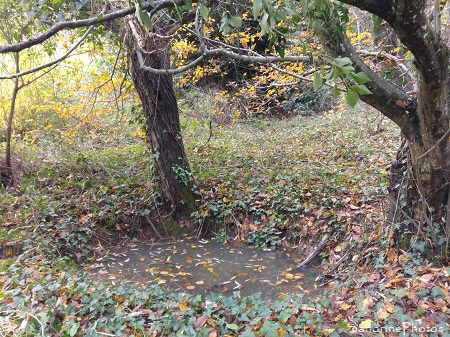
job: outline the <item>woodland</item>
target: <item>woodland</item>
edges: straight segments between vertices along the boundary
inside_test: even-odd
[[[209,336],[450,336],[450,197],[450,74],[450,3],[445,0],[246,0],[238,2],[223,0],[58,0],[22,1],[0,0],[0,336]],[[281,292],[271,300],[257,294],[241,296],[242,280],[248,273],[234,275],[204,293],[195,293],[206,281],[192,281],[186,268],[193,264],[218,277],[221,270],[202,245],[213,241],[225,247],[247,247],[254,256],[271,256],[265,263],[276,265],[285,257],[290,264],[268,288],[292,283],[302,291],[293,294]],[[194,251],[178,262],[153,256],[152,262],[170,269],[147,268],[139,274],[149,282],[138,283],[106,269],[117,247],[135,248],[142,243],[157,246],[169,241],[173,253],[185,243]],[[313,268],[318,274],[312,284],[302,268]],[[180,280],[177,287],[169,286],[166,278]],[[119,265],[131,263],[125,255]],[[254,273],[266,268],[255,264]]]

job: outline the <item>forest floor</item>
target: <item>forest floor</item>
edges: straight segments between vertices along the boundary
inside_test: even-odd
[[[317,253],[323,272],[320,282],[328,287],[328,291],[314,300],[298,296],[286,296],[268,302],[257,296],[241,297],[238,292],[229,298],[220,294],[192,295],[181,292],[165,292],[158,286],[139,287],[128,284],[115,284],[93,280],[80,270],[79,265],[99,258],[108,247],[124,240],[143,239],[156,234],[150,223],[156,225],[160,236],[172,231],[161,213],[152,174],[151,158],[146,144],[124,125],[106,125],[85,138],[67,140],[57,133],[47,133],[15,145],[16,186],[1,191],[0,212],[0,336],[304,336],[450,336],[449,299],[450,268],[431,264],[419,257],[420,242],[409,253],[392,249],[394,226],[386,223],[388,171],[400,141],[398,129],[362,104],[350,112],[338,105],[334,110],[311,116],[294,116],[287,118],[251,117],[232,125],[215,126],[211,131],[204,116],[182,113],[183,135],[187,152],[200,193],[197,212],[179,224],[185,232],[203,233],[224,244],[230,241],[247,244],[262,250],[279,250],[295,255],[298,263]]]

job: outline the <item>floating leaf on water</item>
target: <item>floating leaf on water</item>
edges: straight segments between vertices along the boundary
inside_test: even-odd
[[[141,256],[139,259],[140,261],[144,261],[145,259],[146,258]]]
[[[213,269],[213,267],[212,269],[211,267],[206,269],[213,275],[218,277],[220,275],[216,273]]]
[[[198,284],[196,285],[200,285],[204,284],[204,281],[201,280],[194,283]]]
[[[294,275],[290,273],[286,273],[285,276],[285,278],[289,280],[294,279]]]

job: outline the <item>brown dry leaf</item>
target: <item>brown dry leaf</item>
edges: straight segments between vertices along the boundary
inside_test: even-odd
[[[372,297],[371,296],[367,296],[369,297],[364,298],[363,302],[363,306],[364,308],[368,308],[372,306],[374,303],[374,301]]]
[[[209,317],[204,315],[199,317],[195,320],[195,321],[193,325],[194,328],[202,327],[207,322],[208,318]]]
[[[430,273],[428,274],[423,275],[418,279],[421,281],[425,283],[429,283],[430,281],[434,276],[434,274]]]
[[[208,337],[217,337],[218,335],[216,330],[212,330],[214,331],[209,332]]]
[[[402,107],[402,108],[406,108],[407,104],[406,102],[399,100],[398,99],[395,103],[396,105]]]
[[[388,288],[392,286],[394,284],[402,281],[405,279],[402,277],[398,277],[396,278],[395,278],[389,281],[385,284],[385,287]]]
[[[289,319],[289,324],[288,322],[289,326],[292,326],[290,327],[294,328],[297,322],[297,319],[295,315],[293,314],[292,314]]]

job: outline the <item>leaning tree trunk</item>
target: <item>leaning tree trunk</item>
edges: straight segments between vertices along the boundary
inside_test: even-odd
[[[434,76],[420,73],[416,115],[411,121],[412,127],[412,132],[404,133],[409,143],[410,156],[409,165],[409,183],[411,194],[407,199],[411,215],[417,225],[416,228],[412,228],[413,232],[428,238],[428,242],[432,243],[432,249],[436,255],[446,256],[448,252],[448,241],[450,233],[450,228],[449,224],[450,218],[446,210],[449,197],[449,175],[450,171],[449,154],[449,119],[447,103],[448,87],[448,56],[441,61],[441,67],[438,73],[434,72]],[[425,72],[431,72],[430,68]],[[405,246],[410,242],[404,242]],[[404,239],[409,240],[407,235]]]
[[[129,51],[129,58],[131,62],[131,75],[137,92],[141,100],[146,121],[146,135],[150,144],[155,165],[155,173],[161,198],[165,208],[176,216],[191,213],[195,207],[195,198],[194,183],[183,145],[176,97],[173,86],[172,76],[167,74],[162,75],[149,72],[142,69],[139,60],[136,47],[140,50],[145,65],[160,69],[167,69],[169,65],[169,51],[170,41],[160,35],[147,32],[139,28],[139,23],[130,20],[127,25],[128,33],[125,41]],[[139,47],[136,40],[130,27],[139,34]]]
[[[449,60],[448,49],[435,31],[426,24],[427,20],[422,9],[422,1],[413,2],[417,8],[400,7],[394,16],[388,7],[379,7],[368,1],[344,0],[343,2],[359,6],[385,19],[392,27],[400,40],[415,56],[414,63],[417,75],[417,91],[416,95],[405,92],[400,87],[385,79],[366,65],[342,30],[338,14],[326,18],[327,27],[320,32],[320,39],[327,51],[334,57],[350,57],[356,72],[363,71],[368,75],[371,81],[365,84],[373,94],[360,96],[362,100],[374,107],[397,124],[408,141],[408,151],[406,164],[408,172],[404,186],[397,186],[404,164],[398,161],[392,167],[396,176],[392,181],[397,185],[392,187],[397,189],[397,200],[404,201],[392,209],[398,209],[402,216],[395,218],[398,236],[397,241],[400,248],[409,248],[416,242],[416,248],[424,251],[428,258],[435,259],[441,257],[447,259],[449,255],[450,221],[449,197],[450,165],[449,121],[450,116]]]

